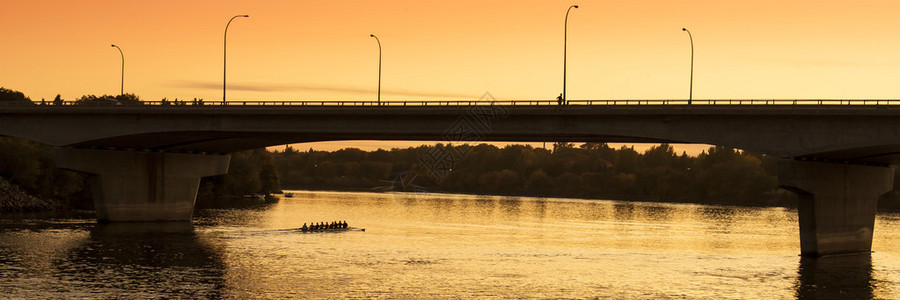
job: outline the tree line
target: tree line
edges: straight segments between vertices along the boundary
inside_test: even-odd
[[[796,195],[777,187],[777,157],[713,145],[698,155],[677,154],[671,145],[661,143],[642,152],[626,146],[615,149],[604,143],[587,143],[577,146],[571,143],[554,143],[552,149],[537,148],[527,145],[512,145],[501,148],[490,144],[468,145],[440,144],[389,150],[366,151],[350,148],[333,151],[298,151],[289,146],[283,151],[271,153],[281,185],[286,189],[429,192],[557,197],[734,205],[796,207]],[[883,196],[878,205],[881,210],[900,211],[900,168],[896,168],[895,190]],[[434,155],[450,158],[439,164],[432,163]]]
[[[785,193],[777,188],[776,171],[776,158],[724,147],[711,147],[697,156],[676,153],[670,144],[655,145],[641,154],[632,147],[612,148],[604,143],[586,143],[576,147],[573,143],[555,143],[552,149],[537,148],[527,145],[512,145],[501,148],[490,144],[468,145],[441,144],[403,149],[381,150],[369,152],[351,148],[331,152],[317,151],[297,151],[290,147],[274,154],[274,161],[283,187],[293,189],[414,190],[436,192],[613,199],[715,203],[738,203],[752,205],[784,205]],[[435,153],[447,160],[438,164],[432,162]]]
[[[109,95],[104,95],[100,96],[92,95],[83,95],[72,102],[73,105],[86,106],[134,106],[143,105],[142,101],[136,94],[127,93],[115,96]],[[0,106],[18,106],[41,105],[62,105],[66,102],[58,93],[53,100],[49,101],[42,99],[37,104],[34,102],[22,92],[0,87]]]

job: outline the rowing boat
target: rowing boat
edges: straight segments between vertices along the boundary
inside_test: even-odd
[[[350,227],[346,228],[328,228],[312,230],[313,229],[307,229],[297,228],[296,230],[301,232],[304,233],[320,233],[335,232],[356,231],[360,231],[364,232],[366,228],[361,228]]]

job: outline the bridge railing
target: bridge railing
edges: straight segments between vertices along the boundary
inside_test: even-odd
[[[900,100],[894,99],[880,99],[876,100],[860,99],[702,99],[689,101],[687,100],[570,100],[568,105],[816,105],[820,106],[829,105],[900,105]]]
[[[73,101],[65,101],[58,103],[35,101],[33,105],[44,106],[81,106],[98,107],[121,106],[227,106],[231,107],[264,106],[298,106],[315,107],[319,106],[336,107],[348,106],[353,107],[380,106],[401,107],[406,106],[419,107],[442,106],[466,106],[489,105],[514,106],[554,106],[561,105],[594,106],[643,106],[692,105],[702,106],[717,105],[731,106],[788,105],[837,106],[859,105],[880,106],[900,105],[900,99],[743,99],[720,99],[674,100],[669,99],[655,100],[625,99],[627,100],[569,100],[562,104],[557,100],[496,100],[492,101],[474,100],[419,100],[385,101],[379,103],[375,101],[353,100],[287,100],[217,101],[143,101],[138,104],[123,104],[115,103],[77,104]]]

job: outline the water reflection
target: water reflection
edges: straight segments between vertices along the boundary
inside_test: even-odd
[[[872,262],[870,253],[830,256],[816,258],[810,257],[801,257],[799,266],[798,279],[796,286],[796,295],[798,299],[838,299],[842,298],[865,299],[872,299],[874,287]]]
[[[520,214],[520,207],[522,204],[522,200],[517,197],[503,197],[499,200],[499,204],[503,210],[504,214],[518,217]]]
[[[86,261],[107,262],[118,264],[138,265],[154,267],[203,267],[220,265],[220,261],[216,260],[218,254],[206,244],[198,240],[192,223],[187,222],[139,222],[135,223],[121,223],[97,224],[90,232],[90,242],[73,254]]]
[[[708,220],[710,224],[715,226],[719,230],[726,233],[730,231],[731,226],[736,222],[737,216],[737,209],[733,207],[721,207],[712,206],[708,207],[703,207],[698,210],[701,218]]]
[[[305,192],[270,206],[251,209],[217,209],[197,211],[194,225],[178,223],[94,225],[93,220],[0,220],[0,297],[25,298],[338,298],[608,298],[619,299],[676,298],[724,299],[847,298],[898,298],[892,287],[900,285],[900,260],[897,256],[900,217],[878,218],[875,242],[879,252],[868,256],[832,257],[798,260],[796,211],[774,208],[746,208],[658,203],[423,194],[397,194]],[[365,232],[305,234],[292,229],[308,221],[347,220],[352,226],[367,228]]]
[[[270,213],[269,210],[274,206],[270,204],[256,206],[252,208],[236,209],[231,208],[227,209],[211,209],[197,210],[194,214],[195,218],[199,218],[200,222],[195,222],[196,225],[201,226],[224,225],[253,226],[260,226],[263,222],[262,218]],[[208,216],[215,216],[209,219]]]
[[[69,283],[59,287],[58,292],[78,293],[87,289],[96,295],[131,298],[151,298],[173,294],[178,294],[188,297],[218,298],[224,285],[223,272],[225,268],[219,251],[208,242],[203,241],[197,237],[192,224],[185,222],[168,222],[164,223],[124,223],[98,224],[90,231],[89,239],[71,250],[68,258],[61,260],[57,265],[56,280]]]
[[[7,294],[17,295],[16,291],[43,290],[52,290],[57,285],[53,282],[46,282],[43,278],[52,277],[56,272],[56,265],[60,261],[64,261],[71,250],[80,246],[88,240],[88,231],[84,228],[92,225],[82,222],[48,221],[40,220],[3,219],[0,229],[0,295]],[[27,282],[28,286],[17,286],[17,282]],[[30,295],[35,298],[41,295]]]
[[[661,222],[666,221],[672,219],[673,215],[675,212],[675,208],[671,206],[657,205],[652,204],[648,204],[642,208],[642,212],[644,215],[644,217],[654,221]]]
[[[546,199],[542,198],[537,198],[536,200],[532,202],[534,209],[530,210],[532,211],[532,216],[535,218],[540,219],[544,219],[547,215],[547,203]]]
[[[628,221],[634,219],[634,214],[635,204],[631,202],[617,202],[613,205],[615,214],[615,219],[618,221]]]

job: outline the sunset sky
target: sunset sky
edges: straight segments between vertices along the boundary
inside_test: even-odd
[[[144,100],[203,98],[208,101],[221,101],[223,36],[226,23],[234,15],[247,14],[251,17],[235,19],[228,31],[228,100],[375,100],[377,84],[378,46],[370,34],[377,34],[383,45],[382,100],[438,99],[477,99],[487,91],[498,99],[554,99],[562,90],[563,22],[568,5],[579,4],[570,14],[568,29],[568,99],[684,99],[688,98],[691,47],[683,26],[692,31],[695,45],[694,99],[811,98],[899,98],[900,36],[900,4],[895,1],[650,1],[342,1],[167,1],[20,1],[0,0],[0,34],[4,35],[0,55],[0,86],[23,92],[34,100],[51,99],[57,94],[70,101],[86,94],[119,94],[121,56],[110,44],[121,46],[125,56],[125,92],[136,94]]]

